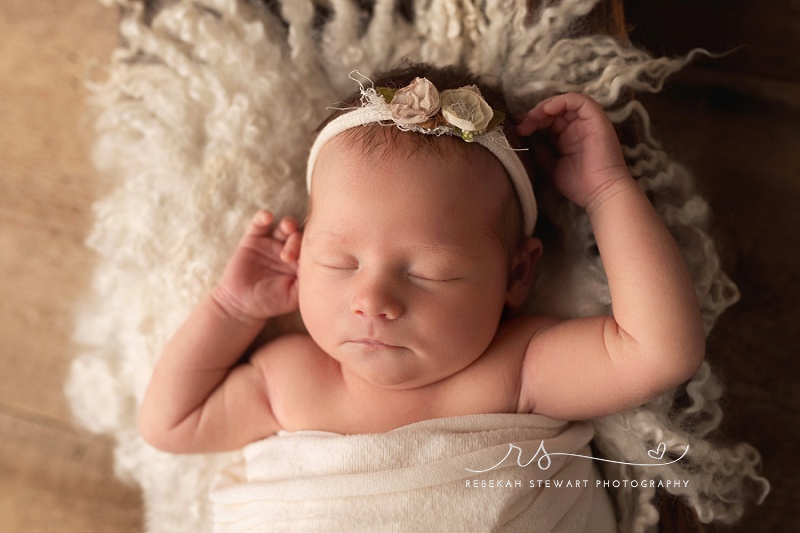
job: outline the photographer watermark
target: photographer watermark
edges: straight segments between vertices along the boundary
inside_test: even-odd
[[[688,444],[681,455],[672,461],[660,463],[633,463],[611,460],[584,455],[558,452],[550,453],[546,450],[543,440],[534,455],[528,461],[523,461],[523,449],[511,443],[505,456],[494,465],[484,469],[464,468],[469,472],[479,474],[489,472],[501,466],[516,453],[516,465],[520,467],[528,467],[535,461],[540,470],[548,470],[552,464],[551,456],[568,456],[619,464],[642,467],[663,466],[675,463],[685,457],[689,449]],[[466,479],[466,488],[521,488],[525,483],[531,488],[588,488],[591,480],[585,479],[580,480],[550,479],[533,479],[525,481],[518,479],[487,479]],[[594,485],[598,488],[618,488],[622,487],[641,488],[653,488],[688,487],[688,480],[656,480],[652,479],[634,480],[610,480],[596,479]],[[648,455],[651,459],[662,460],[666,451],[666,443],[661,442],[655,450],[649,450]]]
[[[519,479],[465,479],[465,488],[520,488],[524,486],[531,488],[589,488],[591,484],[589,479],[568,480],[558,479],[533,479],[526,482]],[[662,488],[679,487],[684,488],[688,487],[689,480],[655,480],[651,479],[635,480],[609,480],[595,479],[594,488],[618,488],[622,487],[639,488]]]

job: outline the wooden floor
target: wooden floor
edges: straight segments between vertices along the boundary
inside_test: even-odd
[[[82,82],[92,59],[105,60],[116,43],[116,11],[91,0],[35,2],[24,0],[0,0],[0,247],[0,478],[0,532],[39,531],[107,532],[114,531],[141,531],[141,499],[137,489],[127,487],[115,479],[112,470],[113,441],[74,428],[61,387],[74,349],[69,344],[73,303],[85,288],[93,259],[81,244],[91,225],[90,206],[96,195],[95,176],[87,160],[88,129],[80,124],[85,93]]]
[[[700,59],[672,80],[661,94],[643,99],[650,110],[656,136],[662,140],[668,152],[694,170],[702,190],[715,211],[717,234],[725,269],[743,293],[741,301],[723,315],[709,337],[707,359],[721,372],[727,384],[726,417],[718,438],[751,443],[761,451],[764,462],[763,472],[772,484],[772,491],[763,505],[750,509],[733,531],[749,532],[800,531],[800,358],[800,118],[800,41],[800,1],[784,0],[768,3],[734,0],[723,3],[680,0],[642,2],[633,0],[625,2],[631,41],[654,52],[672,55],[682,54],[699,45],[717,53],[739,48],[722,59]]]
[[[98,193],[94,174],[86,159],[89,134],[81,122],[85,92],[81,84],[91,59],[104,60],[116,43],[116,12],[92,0],[43,2],[0,0],[0,279],[0,531],[141,531],[141,499],[137,489],[124,486],[112,473],[113,442],[73,427],[61,387],[73,350],[69,343],[72,304],[85,288],[93,259],[81,244],[91,224],[90,206]],[[728,382],[727,416],[720,438],[748,441],[760,449],[774,490],[762,507],[750,509],[735,532],[800,531],[800,480],[796,448],[800,443],[800,282],[800,102],[799,10],[797,0],[762,3],[731,0],[721,9],[718,3],[671,0],[629,1],[626,5],[631,40],[654,51],[677,54],[699,45],[721,51],[744,43],[747,47],[721,60],[701,60],[677,77],[660,96],[645,99],[654,120],[656,134],[676,157],[694,169],[715,213],[725,267],[743,291],[742,301],[722,317],[709,341],[708,357]]]

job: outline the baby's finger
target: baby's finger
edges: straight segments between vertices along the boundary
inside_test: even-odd
[[[274,216],[270,211],[264,210],[260,210],[253,217],[246,233],[246,236],[260,237],[268,235],[269,229],[273,221]]]
[[[302,232],[295,231],[288,236],[280,253],[281,260],[288,262],[296,262],[299,257],[302,238]]]
[[[543,116],[528,114],[517,127],[517,133],[521,136],[528,136],[539,130],[543,130],[548,128],[552,125],[553,118],[549,116]],[[529,113],[533,113],[533,109],[532,111]]]
[[[542,101],[527,113],[521,117],[520,123],[517,127],[518,134],[525,136],[532,134],[535,130],[541,130],[550,128],[553,122],[554,118],[560,111],[553,111],[559,108],[553,106],[551,102],[560,100],[563,95],[558,95]]]
[[[554,98],[546,102],[544,108],[545,112],[552,115],[561,114],[571,121],[580,120],[592,120],[606,115],[601,105],[590,96],[578,93],[567,93]]]
[[[565,114],[554,117],[553,122],[551,126],[551,131],[557,136],[561,135],[570,125],[575,119],[570,117]]]
[[[572,117],[578,115],[588,102],[594,102],[588,97],[578,93],[566,93],[551,97],[539,103],[532,111],[533,117],[552,117],[566,113],[570,113]]]
[[[284,216],[277,225],[273,233],[273,238],[282,242],[286,240],[288,236],[297,231],[298,225],[297,221],[292,216]]]

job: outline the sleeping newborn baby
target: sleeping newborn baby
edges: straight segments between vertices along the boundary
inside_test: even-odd
[[[151,445],[174,454],[235,450],[278,433],[312,430],[347,435],[386,433],[423,421],[482,414],[536,414],[560,421],[584,420],[636,407],[691,377],[704,358],[704,332],[692,281],[676,245],[626,167],[615,131],[600,106],[586,95],[565,94],[546,99],[514,123],[502,113],[503,97],[460,71],[419,65],[384,75],[362,90],[322,126],[310,154],[308,172],[310,200],[305,224],[263,210],[255,215],[219,282],[167,344],[153,374],[141,408],[140,430]],[[550,137],[556,153],[545,168],[558,191],[589,214],[609,283],[614,315],[564,320],[543,316],[513,316],[529,295],[542,244],[533,234],[536,211],[526,152],[515,150],[519,138],[538,130]],[[252,346],[268,320],[299,309],[308,334],[287,334],[263,345]]]

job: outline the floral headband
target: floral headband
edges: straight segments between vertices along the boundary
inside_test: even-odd
[[[361,89],[360,106],[330,121],[319,133],[310,151],[307,168],[307,186],[310,193],[313,170],[321,148],[333,137],[351,128],[370,124],[393,125],[402,130],[432,135],[448,135],[460,137],[467,142],[476,142],[489,150],[503,164],[511,179],[521,203],[525,234],[531,235],[535,226],[537,210],[533,189],[527,172],[502,132],[501,125],[505,118],[503,113],[493,110],[482,96],[477,86],[473,85],[439,92],[427,78],[418,78],[399,90],[387,87],[366,88],[359,82]]]

